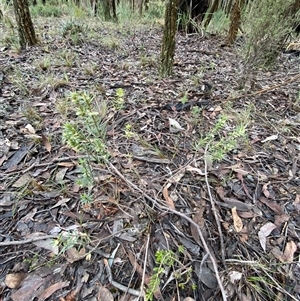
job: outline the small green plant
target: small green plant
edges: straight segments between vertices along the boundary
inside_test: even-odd
[[[132,127],[132,125],[130,124],[126,124],[125,127],[124,131],[125,133],[126,138],[128,139],[133,137],[136,136],[136,135],[133,130]]]
[[[42,126],[42,122],[43,120],[40,114],[35,107],[33,107],[29,105],[24,105],[22,109],[22,112],[25,117],[30,124],[37,130],[40,130]]]
[[[185,249],[182,245],[178,247],[178,252],[176,253],[171,250],[160,250],[156,251],[155,256],[155,263],[156,265],[153,269],[153,274],[150,279],[149,285],[145,295],[147,301],[153,300],[154,295],[157,290],[158,289],[163,275],[167,269],[171,268],[174,270],[173,275],[175,279],[176,279],[178,283],[178,288],[185,289],[187,283],[191,282],[192,272],[192,268],[188,268],[185,272],[182,271],[183,266],[182,262],[180,262],[179,258],[179,254],[184,254]],[[175,271],[175,265],[179,266],[178,271]],[[192,289],[195,289],[195,284],[191,284]],[[183,274],[185,275],[183,278]]]
[[[140,59],[140,63],[142,67],[155,67],[157,63],[157,59],[153,56],[149,57],[150,56],[141,56]]]
[[[157,0],[150,0],[149,3],[149,9],[145,12],[146,16],[145,15],[146,19],[152,20],[155,18],[160,19],[164,17],[165,9],[165,2],[161,0],[155,1]]]
[[[26,96],[29,95],[29,88],[27,83],[30,81],[30,77],[28,73],[26,73],[17,66],[12,70],[12,73],[8,75],[11,82],[15,87],[19,94]]]
[[[200,119],[200,117],[202,110],[199,106],[193,106],[191,110],[192,119],[192,123],[193,125],[197,125],[199,123]]]
[[[66,86],[67,85],[69,81],[67,75],[64,76],[64,78],[59,78],[55,77],[55,75],[49,72],[44,72],[46,73],[42,73],[39,78],[39,82],[36,84],[38,85],[37,88],[42,89],[52,89],[54,90],[60,87]]]
[[[85,192],[81,194],[80,197],[81,203],[84,205],[90,205],[93,201],[94,200],[93,195],[87,192]]]
[[[65,50],[61,52],[60,57],[63,61],[66,66],[69,67],[73,67],[78,59],[78,55],[73,52],[69,50]]]
[[[118,111],[122,109],[124,105],[124,98],[125,94],[123,89],[122,88],[118,88],[116,91],[116,95],[113,101],[113,105],[115,109],[116,110]]]
[[[246,128],[247,124],[242,122],[234,127],[229,131],[227,125],[228,117],[225,115],[221,115],[215,125],[208,133],[208,134],[201,138],[195,145],[196,149],[203,148],[209,144],[208,155],[214,161],[219,161],[223,159],[226,154],[234,149],[237,145],[238,139],[245,138]],[[225,127],[227,133],[225,137],[223,133],[225,131]]]
[[[73,19],[69,20],[69,21],[62,23],[61,29],[62,35],[65,38],[69,39],[72,43],[74,45],[80,45],[84,40],[83,36],[87,36],[88,27],[78,22]]]
[[[51,64],[51,60],[49,56],[45,57],[41,58],[43,59],[38,60],[36,64],[38,68],[39,68],[44,71],[48,70],[50,68]]]
[[[39,265],[40,259],[40,255],[36,253],[33,253],[33,257],[31,253],[31,256],[24,259],[24,263],[29,265],[29,271],[32,271],[36,269]]]
[[[226,15],[222,9],[220,9],[214,13],[213,14],[212,18],[207,28],[207,31],[214,34],[216,33],[221,34],[226,34],[226,29],[228,29],[229,25],[229,17],[227,16]]]
[[[155,293],[160,284],[161,277],[165,270],[165,267],[172,267],[174,264],[176,255],[175,255],[173,251],[169,250],[157,250],[155,254],[155,258],[156,266],[153,270],[154,274],[151,276],[149,286],[146,292],[146,300],[153,300],[154,293]]]
[[[112,50],[115,50],[120,48],[120,42],[117,38],[113,37],[106,37],[102,38],[102,43],[108,48]]]
[[[45,4],[39,3],[35,6],[31,6],[31,12],[32,16],[37,17],[39,16],[44,17],[57,17],[57,18],[62,16],[63,14],[63,12],[60,6],[56,5],[51,5],[50,3],[46,2]]]
[[[182,104],[186,104],[188,101],[188,92],[185,92],[182,98],[181,97],[181,102]]]
[[[88,63],[83,65],[83,70],[86,75],[94,76],[93,75],[95,74],[96,70],[96,64],[94,63]]]
[[[106,103],[103,101],[98,103],[93,96],[85,92],[74,92],[67,98],[72,102],[77,117],[73,121],[69,121],[64,124],[63,139],[69,146],[87,157],[79,160],[79,166],[82,177],[78,180],[81,187],[88,187],[92,185],[93,181],[92,162],[95,162],[100,164],[108,162],[109,154],[105,143],[106,135],[106,124],[105,120],[106,110]]]
[[[59,247],[60,250],[58,256],[65,253],[68,249],[75,248],[79,249],[87,245],[90,241],[90,239],[88,235],[79,231],[75,230],[76,231],[68,232],[64,232],[63,234],[59,235],[57,239],[55,239],[53,243],[55,247]]]

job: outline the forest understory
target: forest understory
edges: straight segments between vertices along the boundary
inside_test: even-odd
[[[204,33],[188,35],[177,33],[174,75],[165,79],[158,76],[162,30],[159,25],[113,25],[102,22],[85,27],[84,23],[44,20],[37,22],[40,44],[19,52],[6,46],[0,50],[0,300],[186,300],[229,300],[300,300],[300,221],[299,217],[300,205],[300,93],[299,57],[296,52],[281,53],[273,69],[246,70],[239,50],[244,45],[241,37],[233,47],[226,46],[225,37]],[[76,107],[81,100],[92,100],[93,113],[103,128],[101,141],[108,156],[103,162],[92,156],[99,153],[97,138]],[[77,143],[87,152],[77,151],[67,145],[72,137],[64,140],[67,122],[78,125],[78,132],[87,136]],[[82,176],[82,160],[86,159],[93,178],[92,184],[84,185],[78,181]]]

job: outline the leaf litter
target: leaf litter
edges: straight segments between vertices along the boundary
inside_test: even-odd
[[[278,68],[268,73],[259,70],[254,78],[263,87],[277,87],[263,92],[238,90],[239,70],[242,66],[235,49],[220,46],[223,42],[223,37],[177,34],[174,76],[161,80],[156,73],[162,32],[159,28],[137,28],[134,33],[104,27],[100,30],[96,27],[92,29],[97,38],[88,38],[79,46],[73,45],[67,37],[53,37],[54,41],[43,40],[43,45],[15,55],[5,51],[0,53],[5,75],[2,85],[1,103],[5,102],[5,114],[1,123],[0,156],[1,276],[3,282],[2,295],[15,301],[32,299],[43,300],[122,300],[143,297],[155,268],[154,258],[158,250],[171,250],[178,259],[171,268],[164,265],[161,282],[166,284],[156,288],[155,297],[164,299],[207,300],[221,300],[220,279],[228,296],[245,300],[265,300],[263,293],[268,285],[278,288],[268,292],[273,300],[283,295],[294,300],[299,299],[300,269],[298,264],[299,250],[299,137],[299,80],[289,81],[299,71],[295,58],[282,55],[279,59]],[[80,195],[83,191],[76,183],[79,175],[78,162],[86,154],[78,154],[61,143],[63,121],[62,112],[70,119],[74,118],[72,108],[64,102],[69,91],[88,91],[97,98],[108,102],[107,143],[115,169],[93,165],[96,185],[89,188],[93,195],[92,202],[83,204]],[[206,157],[207,171],[205,171],[205,145],[195,148],[198,142],[213,129],[222,113],[231,117],[220,135],[226,136],[237,123],[241,110],[250,110],[247,132],[248,142],[241,141],[218,163]],[[48,74],[52,74],[56,83],[43,86],[37,79],[44,71],[33,63],[49,53],[54,57],[61,57],[62,50],[77,54],[77,59],[70,65],[57,63],[49,67]],[[124,105],[119,109],[115,108],[116,91],[119,87],[124,90]],[[17,68],[23,75],[24,91],[12,79]],[[115,49],[102,42],[113,34],[119,41]],[[87,62],[95,66],[91,75],[83,68]],[[68,74],[68,82],[59,81],[62,74]],[[221,226],[221,238],[216,219],[216,215]],[[178,248],[184,245],[184,253],[179,253]],[[159,206],[150,203],[148,199],[154,199]],[[216,274],[213,257],[218,265]],[[21,269],[17,268],[21,263],[27,263]],[[132,129],[126,134],[128,123]],[[186,94],[187,102],[182,102]]]

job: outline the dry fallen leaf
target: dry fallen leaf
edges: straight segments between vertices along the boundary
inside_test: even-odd
[[[266,239],[277,226],[274,224],[270,222],[261,227],[258,233],[258,238],[259,236],[260,243],[264,251],[266,251]]]
[[[170,130],[173,133],[175,133],[179,131],[183,131],[184,129],[175,119],[169,118]]]
[[[234,227],[236,231],[236,232],[240,233],[243,228],[243,224],[241,219],[238,215],[237,212],[236,207],[234,207],[230,210],[232,211],[232,216],[234,224]]]
[[[57,291],[68,286],[69,285],[69,281],[64,281],[66,282],[59,282],[52,285],[46,288],[38,298],[39,301],[44,301],[54,294]]]
[[[168,180],[169,183],[178,183],[185,174],[185,170],[183,169],[182,171],[177,173]]]
[[[47,151],[50,153],[52,148],[50,143],[48,139],[45,135],[42,134],[42,141]]]
[[[76,261],[78,261],[82,259],[86,256],[86,252],[85,248],[82,248],[82,249],[78,251],[74,248],[71,248],[66,251],[67,258],[66,258],[68,262],[72,263]]]
[[[290,217],[289,215],[283,214],[281,215],[276,215],[275,217],[274,224],[278,227],[282,224],[287,222],[288,220],[289,222]]]
[[[287,242],[283,255],[278,257],[279,260],[283,263],[289,263],[293,262],[294,258],[294,253],[295,253],[297,249],[297,245],[292,241],[288,241],[290,242]]]
[[[102,286],[100,286],[99,289],[97,297],[97,301],[114,301],[114,298],[110,291],[106,288]]]
[[[263,185],[262,191],[266,198],[270,198],[270,193],[268,189],[268,184],[269,186],[270,182],[266,183]]]
[[[278,139],[278,135],[276,134],[274,135],[272,135],[268,137],[261,141],[263,143],[267,142],[268,141],[277,140]]]
[[[32,179],[30,175],[26,173],[27,174],[22,175],[12,186],[12,187],[19,188],[25,186],[25,185],[29,184],[29,183]]]
[[[164,188],[163,191],[163,195],[166,201],[167,206],[172,209],[175,210],[175,206],[173,201],[169,196],[168,192],[168,188],[169,188],[171,184],[167,184]]]
[[[300,211],[300,194],[297,194],[293,203],[292,204],[296,207],[294,208],[298,211]]]
[[[229,274],[230,282],[234,284],[238,281],[241,280],[243,274],[241,272],[235,271],[231,271]]]
[[[7,274],[5,280],[5,285],[10,288],[13,289],[19,288],[26,275],[25,273],[10,273],[12,274]]]
[[[59,183],[63,181],[65,175],[68,169],[69,168],[61,168],[57,173],[55,177],[56,182],[60,182]]]
[[[262,198],[259,198],[259,200],[262,204],[263,203],[268,206],[271,210],[280,215],[283,214],[283,211],[280,205],[274,201],[268,200],[268,199],[264,197],[260,197]]]
[[[32,125],[31,124],[27,124],[25,127],[25,128],[29,133],[33,134],[37,133],[36,132]]]
[[[192,171],[196,172],[200,175],[204,176],[205,174],[205,172],[204,172],[198,168],[193,167],[189,165],[186,167],[187,172],[188,171],[189,171],[193,172]]]

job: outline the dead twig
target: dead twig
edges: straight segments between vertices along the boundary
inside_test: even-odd
[[[146,273],[146,269],[148,254],[150,239],[150,235],[148,234],[146,246],[145,250],[145,254],[144,265],[142,279],[141,284],[140,288],[141,286],[141,295],[139,297],[143,296],[142,295],[143,290],[145,282]]]
[[[46,235],[44,236],[36,237],[25,240],[17,241],[4,242],[0,242],[0,247],[7,246],[17,245],[21,245],[30,243],[42,240],[50,239],[59,237],[56,235]]]
[[[223,237],[221,227],[220,221],[213,197],[212,196],[210,187],[208,179],[208,171],[207,156],[207,152],[209,144],[210,143],[208,143],[205,148],[204,157],[205,168],[204,172],[205,174],[205,180],[208,192],[209,198],[214,216],[217,226],[220,238],[221,255],[222,259],[223,266],[226,268],[225,255],[225,250]]]

